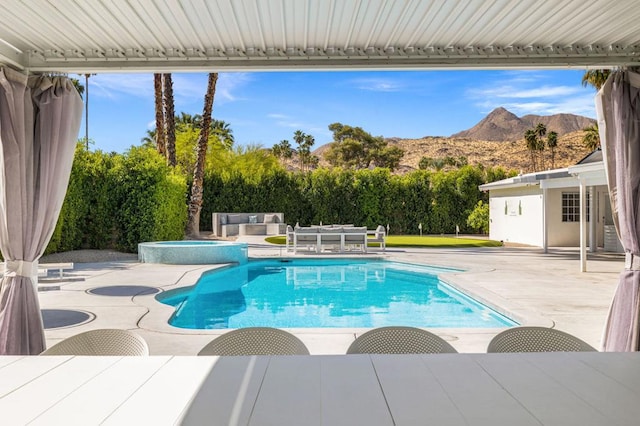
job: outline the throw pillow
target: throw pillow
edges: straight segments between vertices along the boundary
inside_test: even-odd
[[[278,216],[275,214],[265,214],[264,216],[263,223],[278,223]]]
[[[249,218],[249,223],[252,224],[256,224],[257,222],[257,215],[250,215]]]
[[[220,215],[219,217],[219,221],[221,225],[226,225],[227,223],[227,216],[226,214],[224,215]]]

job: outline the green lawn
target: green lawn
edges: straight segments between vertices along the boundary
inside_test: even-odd
[[[397,236],[391,235],[386,238],[386,247],[393,247],[455,247],[497,247],[503,244],[498,241],[481,239],[448,237],[442,236],[434,236],[400,235]],[[274,236],[265,238],[268,243],[284,245],[286,240],[285,236]],[[374,247],[378,246],[377,242],[368,245]]]

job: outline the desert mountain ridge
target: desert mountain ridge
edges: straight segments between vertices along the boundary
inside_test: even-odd
[[[595,124],[595,120],[582,116],[564,113],[547,116],[543,116],[530,114],[520,117],[517,116],[503,107],[499,107],[490,112],[487,116],[471,128],[451,135],[451,138],[467,138],[475,140],[498,141],[514,141],[522,138],[526,130],[533,128],[539,123],[544,124],[548,131],[554,131],[560,136],[579,131],[591,125]]]
[[[576,164],[590,152],[583,144],[584,128],[593,125],[596,121],[587,117],[570,114],[557,114],[548,116],[530,115],[518,117],[504,108],[496,108],[472,128],[454,134],[449,137],[437,136],[427,136],[417,139],[392,137],[384,139],[390,144],[400,147],[405,153],[397,172],[404,173],[418,168],[421,157],[439,158],[450,157],[466,157],[469,164],[481,164],[487,167],[499,167],[526,173],[531,171],[530,154],[523,136],[527,129],[534,127],[539,123],[544,123],[548,131],[555,131],[559,136],[553,165],[551,162],[549,149],[544,152],[544,168],[561,168]],[[329,165],[324,159],[324,152],[328,149],[329,143],[319,147],[312,153],[320,158],[320,167]],[[289,165],[297,163],[293,161]]]

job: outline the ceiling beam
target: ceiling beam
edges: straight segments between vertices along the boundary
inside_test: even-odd
[[[274,49],[248,48],[244,50],[230,49],[223,51],[219,49],[170,49],[166,51],[157,49],[133,49],[121,50],[117,49],[78,51],[30,51],[25,64],[19,57],[13,58],[18,64],[33,71],[85,72],[139,72],[220,71],[296,70],[341,69],[446,69],[543,68],[640,66],[640,47],[619,48],[614,46],[528,47],[510,46],[506,47],[492,46],[488,47],[411,48],[403,49],[391,47],[385,49],[379,48],[340,48]]]
[[[28,56],[18,49],[0,39],[0,63],[2,63],[21,70],[25,68],[24,64],[28,60]]]

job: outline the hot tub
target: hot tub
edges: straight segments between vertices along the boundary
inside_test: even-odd
[[[138,258],[140,262],[145,263],[178,264],[209,264],[232,263],[243,264],[247,262],[248,256],[248,247],[247,243],[221,241],[195,241],[178,241],[146,242],[138,244]]]

